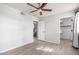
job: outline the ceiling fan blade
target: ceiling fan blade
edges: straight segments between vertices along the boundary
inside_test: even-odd
[[[26,4],[28,5],[37,9],[39,9],[33,5],[29,3]]]
[[[42,11],[52,11],[52,9],[42,9]]]
[[[47,3],[43,3],[40,8],[41,9],[45,7]]]
[[[33,10],[35,11],[30,11],[30,13],[37,11],[39,10]]]
[[[42,14],[42,12],[38,12],[40,13],[41,16]]]

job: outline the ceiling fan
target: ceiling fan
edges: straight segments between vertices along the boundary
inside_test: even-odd
[[[30,13],[32,13],[38,11],[39,11],[40,15],[44,14],[41,12],[44,11],[51,12],[53,10],[51,9],[47,9],[43,8],[48,4],[46,3],[41,3],[43,4],[39,3],[38,2],[39,6],[37,7],[29,3],[26,4],[28,5],[36,9],[37,10],[30,11]]]

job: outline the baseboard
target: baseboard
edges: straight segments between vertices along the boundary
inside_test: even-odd
[[[29,44],[33,42],[32,40],[30,43],[24,43],[14,47],[1,51],[0,52],[1,53],[3,53],[9,51],[13,49],[18,48],[27,44]]]
[[[78,49],[79,49],[79,47],[72,46],[73,48]]]
[[[56,44],[60,44],[60,42],[54,42],[46,40],[40,40],[43,41]]]

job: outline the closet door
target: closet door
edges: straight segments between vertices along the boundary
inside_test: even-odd
[[[45,40],[45,22],[44,21],[40,21],[38,24],[38,39],[41,40]]]

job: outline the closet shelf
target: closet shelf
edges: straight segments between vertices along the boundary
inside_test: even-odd
[[[59,27],[71,27],[71,25],[62,25]]]

